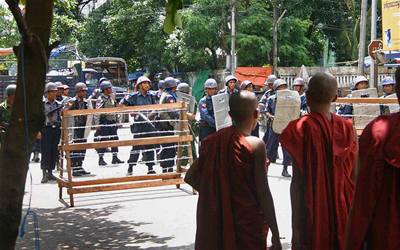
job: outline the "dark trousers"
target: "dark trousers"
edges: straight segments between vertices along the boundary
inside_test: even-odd
[[[147,163],[145,163],[148,168],[148,170],[152,170],[154,165],[155,165],[154,160],[154,149],[158,148],[157,147],[156,145],[145,145],[143,146],[133,146],[130,152],[130,157],[128,160],[128,164],[131,165],[131,164],[136,165],[138,161],[139,157],[139,154],[142,153],[144,158]],[[140,138],[153,137],[157,136],[156,134],[152,133],[148,134],[145,134],[133,135],[133,138]],[[135,133],[144,133],[138,131]]]
[[[210,126],[206,123],[201,122],[199,128],[199,140],[200,142],[206,138],[209,135],[216,132],[216,128]]]
[[[60,141],[61,131],[59,127],[46,126],[42,129],[41,150],[42,157],[41,160],[41,169],[44,170],[48,170],[50,171],[55,169],[56,163],[58,161],[59,157],[58,145]]]
[[[279,143],[279,134],[275,133],[270,127],[270,130],[268,134],[268,139],[266,145],[267,151],[267,155],[270,161],[275,161],[277,158]],[[292,162],[291,156],[289,154],[284,148],[282,148],[283,154],[283,164],[284,166],[288,166],[292,164],[291,162]]]
[[[36,152],[40,153],[41,151],[41,140],[36,139],[35,143],[34,143],[32,148],[32,152]]]
[[[175,146],[176,146],[176,143],[170,143],[166,144],[162,144],[162,149],[160,153],[160,166],[164,169],[168,168],[172,168],[175,164],[175,158],[177,150]],[[164,136],[170,136],[175,134],[172,132],[165,132],[161,134]],[[173,130],[173,127],[171,126],[170,130]],[[171,160],[166,160],[166,159],[170,159]]]
[[[100,122],[101,125],[107,125],[105,126],[101,126],[98,133],[96,134],[100,137],[95,140],[98,141],[102,141],[119,140],[117,132],[118,128],[116,124],[116,121],[109,121],[105,120]],[[98,152],[100,157],[102,157],[106,151],[106,148],[101,148],[96,151]],[[115,156],[118,151],[118,147],[113,147],[112,149],[111,147],[111,151]]]
[[[259,124],[257,121],[257,124],[255,128],[251,133],[252,136],[259,137]]]
[[[81,167],[85,157],[86,150],[77,150],[71,152],[71,157],[72,167],[74,168]],[[88,141],[84,138],[85,128],[74,129],[74,143],[84,143]]]

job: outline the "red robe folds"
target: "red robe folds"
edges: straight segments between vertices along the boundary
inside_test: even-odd
[[[360,138],[360,167],[352,209],[349,219],[347,243],[347,249],[351,250],[368,249],[375,249],[396,250],[400,249],[400,112],[392,115],[379,117],[370,123],[364,130]],[[362,249],[363,242],[367,247]]]
[[[232,126],[227,128],[223,129],[212,135],[202,142],[198,166],[200,178],[200,184],[197,211],[197,226],[195,250],[266,250],[266,227],[264,223],[264,218],[256,193],[256,188],[254,178],[254,155],[250,146],[243,135]]]
[[[353,127],[351,123],[334,114],[330,120],[318,113],[313,112],[308,115],[292,122],[288,126],[281,134],[280,139],[283,147],[290,153],[294,161],[294,173],[291,186],[292,216],[292,249],[323,250],[339,250],[344,249],[345,231],[346,222],[354,189],[354,185],[351,178],[354,166],[357,149]]]

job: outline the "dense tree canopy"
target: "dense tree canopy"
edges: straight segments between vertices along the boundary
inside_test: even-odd
[[[105,56],[123,57],[128,63],[129,70],[144,69],[153,72],[166,68],[173,71],[192,71],[200,69],[211,69],[224,68],[226,55],[230,55],[230,0],[186,0],[166,8],[168,1],[150,0],[145,1],[135,0],[115,0],[107,2],[87,15],[82,15],[82,9],[91,0],[67,0],[56,1],[51,40],[60,40],[62,44],[78,44],[80,50],[86,57]],[[335,52],[338,61],[350,61],[357,58],[360,0],[279,0],[278,13],[286,11],[278,30],[278,44],[279,66],[319,65],[323,57],[324,45],[327,41],[330,49]],[[238,66],[259,66],[272,64],[272,11],[272,1],[258,0],[236,0],[237,14],[236,18],[237,28],[236,44],[237,48]],[[0,6],[0,47],[8,47],[16,44],[18,37],[15,24],[5,9]],[[170,34],[165,33],[165,23],[173,21],[180,26]],[[179,15],[166,17],[171,8],[179,9]]]

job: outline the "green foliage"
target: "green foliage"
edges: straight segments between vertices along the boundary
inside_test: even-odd
[[[18,44],[20,37],[16,23],[11,13],[6,7],[0,6],[0,48],[5,48],[12,47]]]

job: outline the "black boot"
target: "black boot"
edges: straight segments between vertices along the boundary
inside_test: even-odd
[[[57,180],[56,179],[54,175],[53,176],[52,170],[48,170],[47,177],[49,181]]]
[[[283,167],[282,176],[285,177],[290,177],[292,176],[288,173],[287,168],[287,166],[285,166]]]
[[[104,160],[103,156],[99,156],[99,157],[98,165],[101,166],[106,166],[107,164]]]
[[[133,172],[133,164],[129,164],[127,174],[129,176],[131,176]]]
[[[48,182],[48,178],[46,170],[42,170],[43,176],[41,182],[42,183],[47,183]]]
[[[147,173],[148,175],[152,174],[156,174],[156,173],[153,169],[153,167],[148,167],[148,172]]]
[[[34,162],[38,163],[40,161],[39,154],[38,152],[34,152],[34,154],[32,160]]]
[[[122,161],[116,156],[118,155],[113,155],[112,162],[112,164],[121,164],[125,162],[123,161]]]

